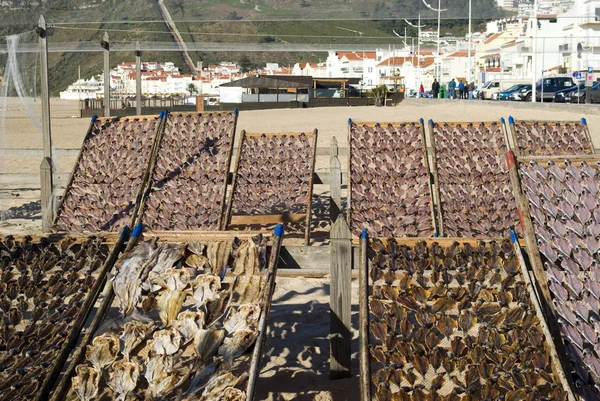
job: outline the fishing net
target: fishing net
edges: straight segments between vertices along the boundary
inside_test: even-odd
[[[5,45],[6,52],[0,55],[0,71],[2,78],[0,89],[0,184],[23,187],[24,182],[19,181],[19,174],[40,171],[36,168],[40,164],[28,153],[29,149],[42,147],[42,133],[40,87],[40,58],[38,36],[35,30],[4,37],[2,41]],[[12,218],[10,209],[0,213],[0,220]],[[58,167],[53,157],[53,170],[58,172]],[[51,210],[49,207],[41,210]],[[23,170],[29,168],[33,171]]]

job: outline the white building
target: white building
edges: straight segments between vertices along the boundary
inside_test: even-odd
[[[92,76],[89,80],[79,79],[68,87],[67,90],[60,92],[60,99],[67,100],[79,100],[94,99],[103,97],[104,86],[102,78],[98,80]]]

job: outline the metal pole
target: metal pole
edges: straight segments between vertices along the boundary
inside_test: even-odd
[[[467,81],[469,81],[465,84],[469,85],[472,80],[472,68],[471,57],[472,35],[472,0],[469,0],[469,31],[468,36],[469,34],[468,43],[468,62]]]
[[[48,55],[47,36],[47,26],[44,16],[40,15],[37,32],[39,37],[40,65],[41,91],[42,121],[43,148],[44,156],[40,168],[41,192],[41,197],[42,227],[43,231],[48,231],[54,219],[53,197],[52,193],[53,185],[52,156],[52,146],[50,116],[49,88],[48,81],[48,64],[47,59]]]
[[[437,58],[438,72],[437,74],[438,78],[438,82],[441,82],[441,64],[439,59],[440,55],[440,32],[441,10],[441,0],[438,0],[438,15],[437,36]]]
[[[541,90],[541,94],[540,99],[543,104],[544,101],[544,73],[545,53],[544,55],[545,47],[545,37],[543,38],[542,53],[542,63]]]
[[[532,85],[531,100],[534,104],[536,101],[536,84],[537,62],[537,20],[538,0],[535,0],[534,3],[532,23],[532,27],[533,31],[532,36]]]
[[[142,108],[141,103],[141,53],[140,46],[139,42],[136,42],[136,115],[142,115],[141,108]]]
[[[418,48],[417,52],[418,72],[418,77],[420,84],[421,78],[421,57],[420,53],[421,47],[420,48],[421,40],[421,20],[420,15],[419,13],[418,24]]]
[[[109,54],[110,48],[109,37],[107,32],[105,32],[101,44],[104,49],[104,116],[106,117],[110,116],[110,83]]]

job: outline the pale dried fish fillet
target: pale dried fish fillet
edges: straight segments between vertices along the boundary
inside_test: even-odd
[[[114,362],[118,355],[120,346],[119,339],[112,335],[108,334],[104,334],[95,338],[94,338],[91,345],[87,345],[86,350],[86,358],[94,367],[100,371],[104,370],[106,366]]]
[[[221,345],[224,339],[226,334],[225,330],[211,330],[199,329],[195,335],[194,342],[194,346],[196,354],[200,361],[204,362],[209,358],[213,356]]]
[[[237,310],[231,312],[224,322],[224,328],[230,333],[232,333],[241,330],[247,330],[252,327],[256,327],[259,317],[260,319],[261,310],[259,306],[254,304],[243,304],[238,307]]]
[[[117,262],[116,267],[117,272],[113,279],[113,289],[118,302],[120,311],[125,315],[129,315],[133,312],[141,293],[140,277],[145,265],[152,257],[155,251],[155,244],[149,241],[144,241],[127,253]]]
[[[161,320],[165,326],[169,326],[181,310],[184,301],[186,297],[186,295],[183,291],[179,290],[166,290],[157,298],[157,304],[159,312],[159,316]]]
[[[144,376],[149,385],[148,389],[153,396],[159,392],[160,384],[168,378],[173,369],[173,360],[172,356],[164,355],[156,355],[147,362]]]
[[[71,386],[76,395],[78,396],[81,401],[88,401],[94,399],[98,393],[98,387],[101,375],[100,371],[96,368],[83,365],[78,365],[76,368],[76,376],[72,377],[71,382]]]
[[[218,354],[223,356],[225,362],[230,365],[235,358],[243,354],[254,342],[258,336],[258,332],[254,330],[248,330],[244,329],[235,332],[224,340],[222,345],[219,347]]]
[[[196,332],[200,329],[204,328],[205,321],[205,317],[203,311],[185,311],[178,314],[177,319],[173,323],[173,327],[179,331],[183,338],[183,344],[185,344],[191,340],[194,339]]]
[[[231,387],[235,387],[236,385],[247,377],[247,374],[245,373],[240,376],[236,376],[231,373],[232,372],[228,372],[218,376],[214,376],[209,382],[206,387],[202,395],[204,400],[213,400],[221,395],[226,388]]]
[[[209,244],[207,248],[207,254],[210,264],[212,270],[212,274],[214,274],[222,278],[228,267],[228,261],[231,254],[233,245],[233,241],[216,241]]]
[[[196,306],[199,308],[203,306],[208,302],[211,302],[217,299],[219,296],[218,292],[221,288],[221,281],[218,276],[210,275],[202,275],[197,277],[193,285],[194,290],[193,297],[196,302]]]
[[[168,269],[172,268],[176,262],[184,256],[186,245],[182,244],[165,244],[161,245],[157,260],[152,269],[147,274],[148,281],[153,284],[163,285],[162,283],[169,275],[166,273]]]
[[[158,331],[154,333],[153,338],[150,342],[150,347],[156,354],[163,355],[171,355],[175,354],[178,350],[180,346],[181,340],[181,336],[179,332],[172,328]]]
[[[143,341],[148,331],[151,326],[134,320],[128,322],[123,325],[123,331],[120,336],[120,338],[123,342],[124,347],[122,352],[125,358],[128,359],[130,354],[133,349]]]
[[[124,401],[126,400],[128,394],[135,389],[138,379],[140,371],[140,368],[137,362],[123,359],[114,363],[111,368],[109,375],[108,385],[118,396],[117,400]]]

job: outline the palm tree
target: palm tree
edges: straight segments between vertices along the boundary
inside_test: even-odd
[[[193,95],[198,93],[197,87],[192,83],[191,83],[187,86],[187,90],[190,94],[190,96],[194,96]]]

